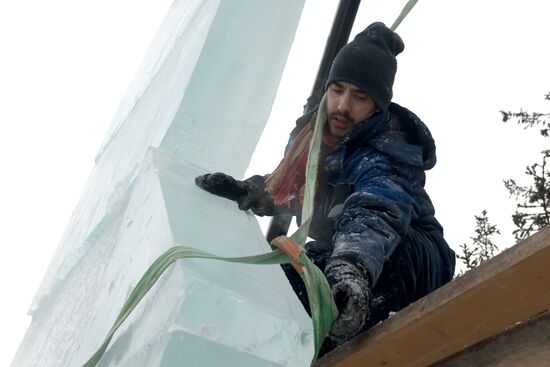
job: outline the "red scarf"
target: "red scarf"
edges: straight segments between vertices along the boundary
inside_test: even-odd
[[[275,205],[286,205],[293,209],[300,209],[303,203],[304,191],[308,153],[316,119],[316,114],[314,114],[308,124],[305,125],[291,143],[291,145],[287,152],[277,167],[266,181],[266,190],[272,198]],[[328,127],[325,127],[323,134],[323,151],[332,150],[339,144],[340,140],[329,133]],[[320,158],[325,155],[320,155]]]

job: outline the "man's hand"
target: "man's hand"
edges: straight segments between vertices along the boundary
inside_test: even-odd
[[[239,181],[228,175],[223,173],[217,172],[217,173],[201,175],[195,178],[195,183],[201,188],[215,195],[223,197],[237,202],[239,209],[244,210],[252,210],[255,214],[260,216],[269,215],[275,215],[283,212],[281,208],[275,207],[265,190],[265,177],[257,175],[253,176],[244,181]]]
[[[239,181],[228,175],[220,172],[202,175],[195,178],[195,184],[204,190],[216,195],[223,197],[237,202],[243,196],[247,195],[248,191],[243,181]]]
[[[339,259],[329,261],[325,269],[325,275],[330,286],[332,295],[339,311],[339,316],[333,324],[330,333],[331,338],[340,343],[342,343],[350,339],[360,331],[368,315],[371,298],[368,281],[363,272],[356,266],[350,262]]]

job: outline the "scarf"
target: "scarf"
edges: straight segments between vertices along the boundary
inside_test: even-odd
[[[285,155],[277,167],[266,181],[266,190],[273,200],[275,206],[285,205],[295,210],[300,209],[303,204],[307,162],[310,144],[313,134],[317,114],[314,114],[309,122],[302,128],[294,139],[290,142],[290,146]],[[333,150],[340,143],[340,139],[331,135],[326,123],[323,133],[323,142],[322,151],[326,153],[320,155],[320,159],[329,151]],[[325,106],[319,108],[326,108]]]

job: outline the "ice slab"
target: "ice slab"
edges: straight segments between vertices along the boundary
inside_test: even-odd
[[[112,215],[103,232],[95,238],[87,253],[63,281],[55,302],[44,304],[34,316],[32,324],[11,366],[79,366],[91,356],[103,340],[127,296],[146,268],[162,253],[175,244],[182,244],[225,256],[240,256],[263,253],[270,250],[253,215],[240,211],[233,202],[208,194],[195,186],[194,177],[205,172],[203,168],[184,162],[166,152],[151,148],[140,170],[125,206]],[[101,362],[100,366],[201,366],[224,365],[253,366],[308,366],[313,356],[313,339],[311,321],[293,292],[280,267],[276,265],[265,266],[234,264],[202,259],[179,260],[170,267],[117,332]]]
[[[161,148],[176,156],[210,170],[218,170],[242,177],[267,119],[294,35],[303,5],[304,0],[175,0],[158,33],[134,82],[120,106],[110,131],[97,157],[96,164],[31,307],[31,314],[36,313],[42,303],[54,302],[63,280],[74,268],[111,223],[113,216],[127,204],[128,192],[149,147]]]
[[[102,342],[124,301],[143,273],[156,257],[176,243],[227,256],[253,255],[269,250],[254,216],[239,211],[233,203],[200,191],[193,183],[194,176],[209,171],[220,170],[242,178],[268,116],[303,6],[303,0],[175,0],[134,82],[120,106],[111,129],[97,157],[95,167],[31,307],[33,320],[11,366],[79,366],[90,357]],[[116,334],[100,366],[198,366],[226,364],[244,366],[307,366],[314,354],[310,321],[278,266],[263,267],[215,262],[211,260],[187,260],[172,265]]]

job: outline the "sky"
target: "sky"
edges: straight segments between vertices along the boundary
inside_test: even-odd
[[[94,158],[110,126],[112,118],[171,2],[167,0],[97,0],[93,2],[55,0],[47,1],[30,0],[24,2],[0,1],[0,205],[0,243],[3,249],[0,266],[0,280],[3,293],[0,312],[0,366],[9,364],[30,322],[26,312],[39,285],[94,165]],[[544,94],[550,91],[550,53],[547,20],[550,4],[547,0],[512,0],[459,1],[421,0],[397,30],[404,40],[405,50],[398,58],[398,70],[394,87],[394,101],[412,110],[429,126],[437,144],[438,165],[427,174],[427,189],[436,208],[436,215],[444,227],[447,240],[455,250],[473,235],[475,215],[486,209],[490,220],[501,229],[502,235],[496,239],[500,249],[513,245],[511,216],[515,206],[502,185],[503,178],[523,178],[525,166],[535,161],[546,142],[533,130],[525,130],[513,124],[501,122],[500,110],[549,112],[550,103],[544,100]],[[307,0],[268,123],[246,174],[269,173],[279,161],[288,135],[310,92],[338,1]],[[352,34],[356,34],[373,21],[393,22],[406,0],[369,0],[361,5]]]

